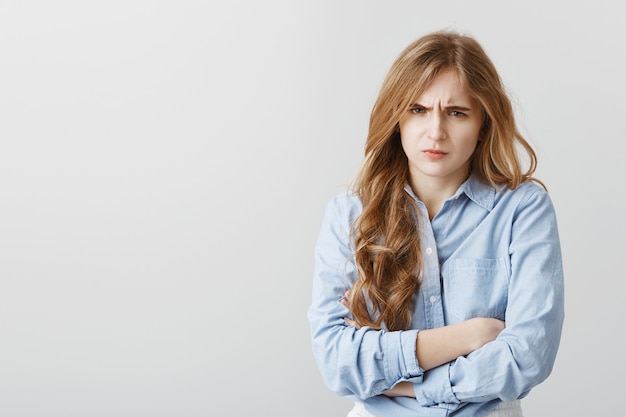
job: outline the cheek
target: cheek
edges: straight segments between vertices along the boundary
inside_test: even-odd
[[[422,135],[422,130],[418,123],[404,122],[401,121],[398,128],[399,130],[401,141],[402,146],[405,151],[406,152],[413,148],[417,146],[417,143]]]
[[[409,143],[408,145],[406,140],[405,140],[403,135],[401,133],[401,146],[404,153],[408,156],[410,154]]]
[[[465,146],[464,145],[467,154],[472,155],[477,147],[479,143],[479,139],[475,136],[467,139]]]
[[[476,126],[466,130],[462,136],[460,136],[464,138],[463,142],[465,147],[472,150],[475,149],[478,144],[481,140],[480,126]]]
[[[398,129],[400,137],[401,146],[405,153],[406,154],[408,149],[406,148],[409,144],[409,140],[408,139],[409,135],[405,124],[401,123],[400,122]]]
[[[414,153],[418,146],[418,142],[415,137],[408,132],[401,129],[400,134],[400,141],[402,149],[407,157],[409,157]]]

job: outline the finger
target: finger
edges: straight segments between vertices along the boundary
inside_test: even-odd
[[[349,325],[354,327],[358,327],[355,321],[351,319],[347,318],[349,317],[344,317],[344,321],[349,324]]]

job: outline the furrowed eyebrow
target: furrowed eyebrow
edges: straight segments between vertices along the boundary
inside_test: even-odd
[[[451,106],[447,107],[444,107],[444,110],[451,111],[457,111],[468,112],[472,110],[472,109],[467,107],[461,106]]]
[[[447,106],[443,108],[446,111],[458,111],[467,112],[472,111],[472,108],[467,107],[459,105],[450,105],[452,106]],[[421,104],[417,103],[416,103],[409,105],[409,108],[418,108],[416,107],[422,108],[426,110],[432,110],[432,107],[425,106]]]

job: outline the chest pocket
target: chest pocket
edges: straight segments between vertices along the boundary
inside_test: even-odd
[[[443,299],[448,323],[454,323],[476,317],[486,317],[504,319],[508,297],[508,280],[509,276],[507,264],[508,260],[504,259],[455,258],[448,266],[447,271],[443,277]]]

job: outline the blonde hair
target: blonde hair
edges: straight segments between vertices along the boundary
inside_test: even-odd
[[[494,65],[477,41],[468,36],[448,31],[439,31],[420,37],[403,50],[392,65],[384,81],[370,116],[369,129],[365,147],[365,159],[353,186],[363,205],[363,211],[353,226],[353,231],[358,278],[352,289],[351,312],[359,325],[392,330],[406,329],[410,326],[415,296],[419,287],[422,265],[418,225],[419,212],[413,200],[404,189],[408,176],[408,163],[400,142],[399,121],[438,75],[447,70],[455,70],[465,88],[481,107],[484,118],[480,133],[481,139],[471,158],[471,171],[481,180],[494,186],[514,189],[521,183],[527,181],[539,181],[532,177],[536,167],[536,154],[517,129],[512,105]],[[528,158],[528,167],[525,171],[517,150],[523,150]],[[372,312],[362,301],[361,294],[371,302]]]

